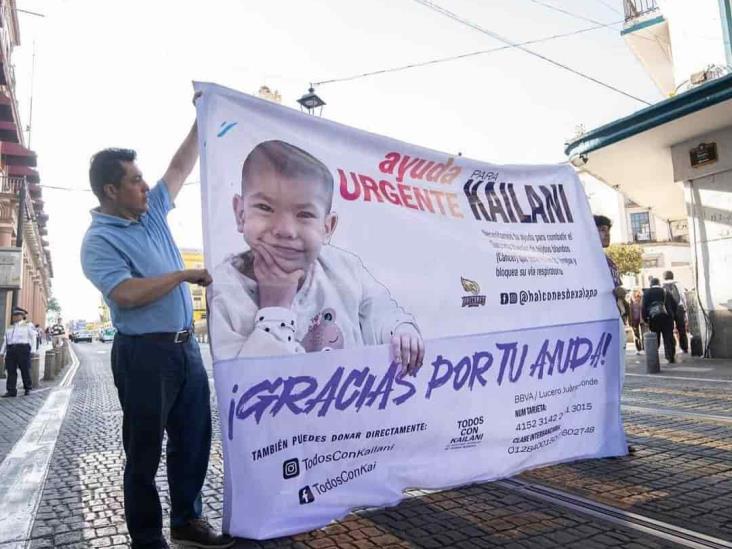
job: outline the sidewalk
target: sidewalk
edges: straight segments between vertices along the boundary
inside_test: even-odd
[[[647,374],[655,376],[687,377],[697,379],[703,378],[714,379],[732,380],[732,359],[707,359],[678,352],[676,354],[676,363],[671,364],[663,358],[663,346],[659,349],[660,365],[660,374]],[[644,351],[637,355],[635,349],[630,343],[626,351],[626,374],[646,374],[646,356]]]
[[[18,373],[18,396],[14,398],[0,398],[0,464],[3,461],[14,445],[23,434],[35,415],[43,405],[52,388],[56,385],[58,379],[51,381],[43,381],[45,362],[45,351],[51,348],[50,344],[45,344],[39,349],[40,365],[39,386],[34,388],[29,396],[24,396],[21,377]],[[0,381],[0,395],[5,393],[7,379],[3,377]]]

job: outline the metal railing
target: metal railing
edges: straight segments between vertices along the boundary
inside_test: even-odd
[[[11,61],[11,58],[13,47],[10,40],[8,31],[4,28],[0,28],[0,56],[2,56],[2,62],[6,69],[7,84],[11,89],[15,90],[15,71],[14,66]]]
[[[633,241],[637,243],[642,242],[655,242],[655,233],[648,231],[641,232],[634,232],[632,236],[633,236]]]
[[[21,187],[25,181],[26,186],[24,214],[25,212],[25,222],[23,225],[23,238],[25,245],[31,249],[33,255],[42,267],[41,272],[48,273],[47,277],[44,273],[44,281],[47,291],[50,291],[50,285],[49,276],[52,276],[52,268],[50,257],[46,256],[46,252],[43,246],[43,240],[38,223],[36,208],[30,195],[25,177],[0,175],[0,194],[11,195],[14,197],[19,197]],[[13,222],[17,224],[17,207],[12,213]]]
[[[16,194],[19,192],[20,188],[24,181],[24,177],[12,176],[0,175],[0,193]]]
[[[33,202],[32,198],[28,189],[28,184],[26,181],[25,205],[26,219],[36,221],[36,208]]]
[[[649,13],[659,10],[656,0],[624,0],[623,4],[624,8],[626,22],[637,18]]]
[[[7,194],[18,195],[21,187],[24,183],[24,177],[14,176],[0,175],[0,193]],[[26,218],[30,220],[35,220],[36,216],[36,209],[29,191],[27,181],[26,183],[25,204]]]

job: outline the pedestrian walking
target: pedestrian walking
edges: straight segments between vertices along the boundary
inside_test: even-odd
[[[36,338],[36,351],[38,351],[43,343],[43,339],[44,333],[43,329],[41,328],[39,324],[35,324]]]
[[[669,270],[664,272],[663,276],[664,280],[663,285],[664,289],[668,292],[677,304],[676,312],[673,319],[678,335],[680,349],[685,353],[688,353],[688,339],[686,327],[687,321],[687,304],[685,292],[678,282],[674,280],[674,273]]]
[[[31,373],[31,349],[36,340],[36,333],[33,324],[25,320],[28,311],[20,307],[14,307],[11,314],[11,325],[6,330],[0,353],[5,359],[5,365],[7,373],[6,392],[2,397],[15,397],[17,393],[17,371],[20,370],[25,395],[30,394],[32,388]]]
[[[58,319],[56,323],[52,326],[50,332],[52,339],[52,346],[57,349],[63,345],[63,337],[65,334],[65,330],[62,323],[61,324],[61,319]]]
[[[192,331],[192,300],[186,283],[208,286],[212,280],[205,269],[185,269],[167,222],[167,215],[198,157],[197,129],[195,122],[160,181],[150,189],[136,163],[136,152],[124,149],[105,149],[92,156],[90,171],[91,187],[101,205],[92,211],[92,221],[82,244],[81,260],[85,274],[101,292],[111,311],[112,323],[117,330],[112,349],[112,370],[123,412],[123,443],[126,455],[124,478],[125,515],[133,548],[168,548],[162,532],[162,511],[155,482],[162,446],[163,433],[167,432],[167,472],[171,504],[170,533],[173,541],[202,548],[230,547],[235,542],[231,537],[217,534],[203,517],[201,492],[209,460],[211,436],[211,420],[209,387],[199,348]]]
[[[636,353],[639,354],[643,349],[643,330],[642,307],[642,295],[640,290],[636,289],[632,293],[630,305],[630,317],[629,315],[630,324],[634,337],[634,342],[636,349]]]
[[[658,278],[651,278],[651,287],[645,290],[642,301],[642,318],[649,326],[650,330],[656,334],[659,346],[662,337],[663,339],[665,356],[669,363],[675,363],[675,341],[673,333],[673,321],[677,309],[677,305],[670,293],[661,286]]]

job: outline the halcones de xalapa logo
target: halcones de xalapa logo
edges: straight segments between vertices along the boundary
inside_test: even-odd
[[[477,282],[463,277],[461,277],[461,281],[463,289],[472,295],[464,296],[462,298],[462,307],[473,307],[484,306],[486,303],[486,295],[480,295],[480,287]]]

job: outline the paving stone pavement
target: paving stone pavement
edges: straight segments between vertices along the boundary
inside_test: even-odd
[[[497,484],[483,484],[408,498],[395,508],[357,512],[326,528],[291,537],[261,542],[239,541],[237,547],[349,548],[388,547],[519,547],[527,548],[674,547],[671,543],[516,493]],[[579,462],[532,471],[524,477],[665,520],[702,527],[707,532],[732,540],[732,528],[724,510],[730,508],[732,488],[729,426],[682,418],[671,418],[631,412],[626,414],[626,426],[631,442],[639,447],[639,454],[628,458]],[[66,418],[60,433],[32,531],[30,547],[127,547],[129,543],[123,513],[122,474],[124,458],[121,446],[121,413],[109,366],[109,345],[95,344],[76,348],[81,360]],[[204,490],[205,513],[218,528],[221,519],[223,470],[217,417],[213,417],[215,428],[209,472]],[[167,515],[168,499],[163,459],[158,481],[163,506]],[[656,404],[675,405],[666,393],[657,393]],[[628,379],[628,389],[643,385],[643,378]],[[683,405],[684,395],[677,395]]]
[[[31,534],[30,547],[126,547],[130,544],[124,518],[122,482],[124,454],[121,444],[121,429],[122,415],[109,364],[109,344],[94,343],[90,346],[74,346],[82,363],[74,380],[74,388],[66,417],[60,432]],[[204,493],[204,512],[216,523],[221,517],[223,468],[220,444],[216,431],[212,448],[211,463]],[[157,479],[162,503],[167,514],[169,504],[165,474],[165,460],[162,459]]]
[[[543,502],[524,497],[492,484],[482,484],[408,499],[397,507],[347,516],[345,520],[317,531],[292,537],[249,545],[265,548],[322,548],[326,547],[356,549],[388,547],[421,548],[483,548],[494,547],[517,548],[574,548],[629,547],[642,548],[673,547],[675,545],[646,537],[601,521],[581,516]]]
[[[669,403],[673,403],[673,408],[690,412],[697,412],[722,415],[729,414],[732,410],[732,403],[730,403],[730,394],[732,390],[732,384],[725,387],[712,385],[708,383],[690,382],[680,385],[678,381],[666,380],[658,380],[653,387],[649,387],[647,382],[636,381],[631,378],[626,382],[623,398],[623,403],[637,406],[668,407]]]
[[[632,412],[624,414],[626,433],[638,452],[634,456],[614,459],[580,461],[526,472],[521,478],[584,496],[590,499],[723,539],[732,541],[732,425],[713,422],[671,417],[660,417]]]

